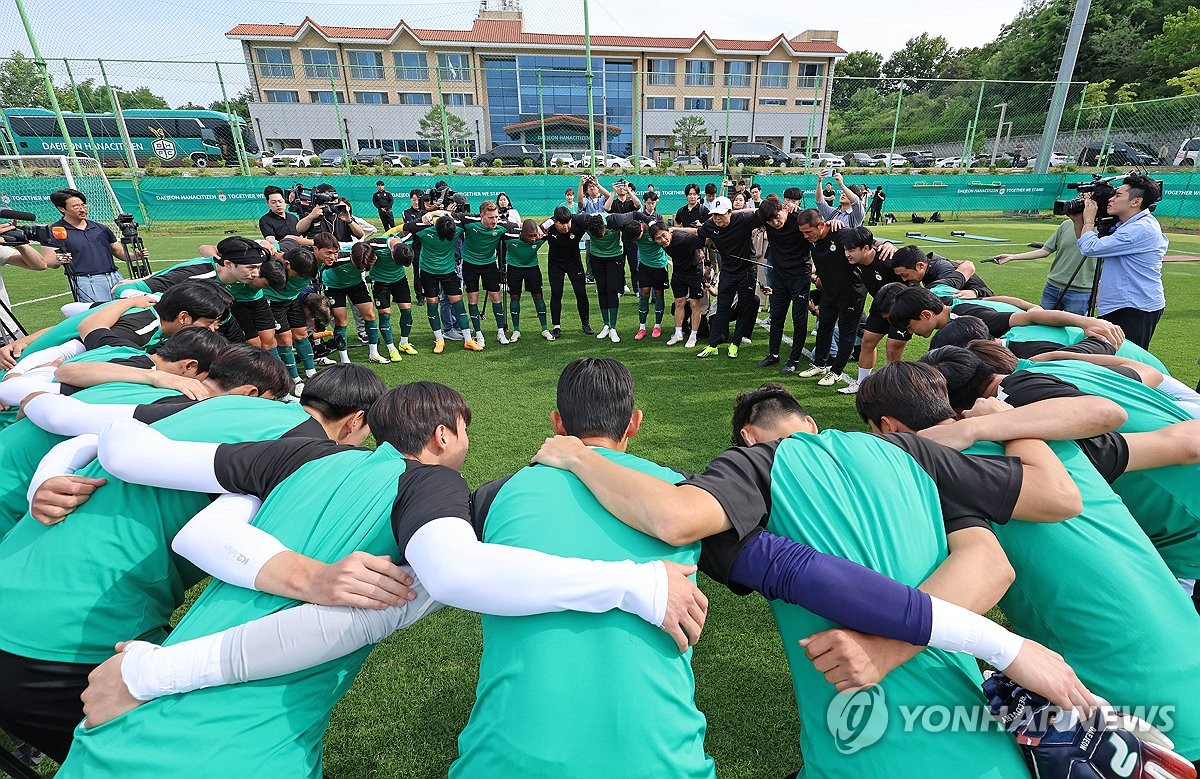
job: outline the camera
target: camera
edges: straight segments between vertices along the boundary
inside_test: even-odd
[[[53,239],[51,226],[43,224],[27,224],[0,234],[0,244],[11,246],[18,246],[27,244],[31,242],[44,243]],[[37,217],[33,213],[4,209],[0,209],[0,219],[12,219],[14,226],[17,220],[32,222]]]
[[[339,196],[337,192],[331,189],[326,191],[315,191],[311,188],[307,188],[297,182],[286,194],[290,204],[288,209],[302,218],[308,215],[317,206],[327,207],[331,205],[331,211],[336,214],[348,213],[348,207],[344,204],[339,202]]]
[[[115,223],[119,229],[122,240],[132,242],[139,239],[138,229],[139,225],[131,214],[125,213],[121,213],[115,216]]]
[[[1095,227],[1098,235],[1103,237],[1112,233],[1118,220],[1107,213],[1107,205],[1116,191],[1116,186],[1126,177],[1122,175],[1104,177],[1093,173],[1091,181],[1066,183],[1067,188],[1077,191],[1081,196],[1070,200],[1058,200],[1054,203],[1053,214],[1057,216],[1072,216],[1084,213],[1084,203],[1083,194],[1090,193],[1098,208]],[[1149,208],[1153,210],[1153,203]]]

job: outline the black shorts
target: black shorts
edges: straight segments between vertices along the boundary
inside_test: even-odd
[[[90,664],[79,664],[31,659],[0,651],[0,727],[14,737],[28,742],[59,762],[64,760],[71,745],[74,729],[83,717],[80,695],[87,686],[89,673],[96,667]]]
[[[406,277],[394,282],[373,282],[373,288],[374,302],[377,309],[390,309],[393,298],[397,304],[411,304],[412,300],[408,279]]]
[[[231,313],[236,320],[243,333],[251,337],[256,337],[259,331],[274,331],[276,327],[276,320],[271,310],[269,302],[265,297],[250,301],[235,301],[231,307]]]
[[[695,300],[700,300],[704,297],[703,284],[703,276],[698,268],[690,272],[677,270],[673,274],[671,281],[672,292],[675,299],[689,298]]]
[[[668,275],[666,267],[660,268],[650,267],[640,263],[637,267],[637,281],[639,289],[650,288],[661,291],[668,287]]]
[[[297,299],[287,302],[275,301],[270,302],[270,308],[279,329],[286,330],[305,328],[307,323],[306,317],[301,302]]]
[[[421,287],[426,299],[438,297],[439,284],[443,293],[449,297],[462,295],[462,281],[454,271],[446,274],[434,274],[421,270],[420,275]]]
[[[463,278],[463,283],[468,293],[477,293],[480,289],[480,279],[482,279],[484,288],[487,292],[500,292],[500,272],[497,264],[480,265],[464,262],[462,266]]]
[[[886,334],[888,338],[908,342],[912,337],[911,331],[895,329],[883,316],[879,306],[873,301],[866,318],[863,331],[882,335]]]
[[[371,296],[364,282],[361,282],[349,288],[336,288],[330,287],[326,290],[328,295],[333,301],[333,308],[347,308],[347,297],[353,305],[367,304],[371,302]]]
[[[507,271],[507,281],[509,293],[514,296],[518,296],[522,294],[523,289],[535,295],[541,295],[543,291],[543,281],[540,267],[519,267],[509,264]]]

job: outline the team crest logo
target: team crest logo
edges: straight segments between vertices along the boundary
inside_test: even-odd
[[[0,193],[0,200],[3,204],[8,205],[11,203],[11,197],[6,193]]]
[[[151,132],[155,135],[155,139],[151,144],[154,155],[165,161],[170,161],[176,158],[177,154],[177,149],[174,141],[166,137],[165,131],[160,128],[150,127]]]
[[[836,748],[843,754],[850,755],[879,741],[885,733],[889,717],[883,688],[877,685],[847,690],[835,696],[827,707],[826,724],[834,739]]]
[[[217,197],[218,201],[223,203],[227,201],[228,197],[223,191],[219,191]]]

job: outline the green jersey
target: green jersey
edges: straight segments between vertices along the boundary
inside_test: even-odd
[[[391,250],[386,244],[382,246],[375,246],[375,262],[368,274],[368,279],[373,282],[393,283],[398,282],[406,278],[406,270],[404,266],[397,263],[394,258]]]
[[[475,702],[469,722],[459,738],[460,757],[449,770],[451,779],[521,779],[532,776],[606,779],[610,777],[714,777],[714,763],[704,752],[705,718],[695,706],[691,650],[681,655],[667,634],[634,615],[615,610],[599,614],[560,612],[521,617],[483,616],[483,653]],[[485,542],[535,549],[553,555],[611,561],[668,559],[688,566],[698,562],[699,544],[676,548],[629,528],[606,511],[572,473],[535,465],[480,488],[475,497],[476,522],[483,521]],[[683,478],[675,472],[628,454],[597,448],[606,459],[675,484]]]
[[[161,644],[172,612],[182,603],[185,591],[203,579],[204,573],[171,551],[172,540],[185,523],[209,503],[207,494],[152,488],[116,480],[96,461],[79,470],[76,475],[109,480],[63,522],[48,528],[26,514],[0,544],[0,618],[6,626],[0,639],[0,649],[26,657],[72,663],[99,663],[111,656],[114,643],[131,637]],[[189,405],[152,423],[152,427],[173,440],[225,443],[276,438],[294,430],[307,436],[325,435],[317,423],[298,405],[245,396],[222,396]],[[173,410],[171,403],[140,407],[155,417]]]
[[[348,289],[363,283],[362,271],[356,267],[349,259],[338,258],[333,265],[323,269],[321,273],[322,281],[327,288],[336,289]]]
[[[667,264],[667,256],[665,250],[650,237],[650,232],[647,230],[637,242],[639,264],[654,268],[665,268]]]
[[[620,227],[613,214],[603,214],[606,224],[604,235],[600,237],[590,236],[590,241],[588,245],[588,251],[593,257],[608,259],[623,257],[624,253]]]
[[[1063,462],[1083,497],[1083,513],[1065,522],[1052,523],[1014,521],[994,528],[1017,576],[999,604],[1015,632],[1062,654],[1088,688],[1110,701],[1130,700],[1166,711],[1158,716],[1175,720],[1169,732],[1177,752],[1194,761],[1200,757],[1200,708],[1193,704],[1200,692],[1200,658],[1194,650],[1200,643],[1200,622],[1190,601],[1120,499],[1105,481],[1124,465],[1111,459],[1103,476],[1074,441],[1047,442]],[[968,453],[991,454],[1003,451],[999,444],[981,443],[969,449]],[[1165,725],[1161,719],[1150,724]]]
[[[1111,486],[1122,499],[1176,577],[1187,579],[1200,578],[1200,465],[1177,465],[1124,473]],[[1118,431],[1124,433],[1151,432],[1192,418],[1172,397],[1108,368],[1079,360],[1065,360],[1033,363],[1022,360],[1018,365],[1020,371],[1052,376],[1066,382],[1082,393],[1106,398],[1115,402],[1127,412],[1128,420]]]
[[[335,703],[350,687],[371,647],[364,647],[345,657],[285,676],[205,689],[157,699],[92,730],[77,729],[70,756],[58,774],[62,777],[159,775],[180,779],[202,779],[225,774],[241,774],[268,779],[319,779],[322,774],[322,739]],[[445,517],[460,517],[469,522],[469,492],[460,475],[450,469],[408,461],[387,443],[372,452],[316,440],[287,439],[276,442],[236,445],[219,449],[215,474],[225,488],[265,497],[254,524],[297,552],[322,561],[335,561],[354,551],[391,555],[400,563],[408,540],[422,523]],[[297,605],[296,601],[215,581],[209,585],[166,640],[168,645],[221,631]]]
[[[463,236],[463,228],[456,226],[454,238],[447,240],[443,240],[437,235],[436,227],[432,225],[421,229],[416,234],[420,241],[420,267],[422,272],[434,275],[445,275],[454,273],[456,269],[455,247],[459,237]]]
[[[501,238],[506,232],[506,227],[499,224],[492,228],[485,228],[480,222],[468,221],[462,227],[465,235],[462,253],[463,262],[475,265],[488,265],[497,262],[496,250]],[[424,240],[422,246],[422,263],[424,260]]]
[[[262,290],[264,296],[269,302],[276,303],[287,303],[296,300],[305,288],[312,285],[312,279],[305,277],[293,277],[289,276],[283,291],[277,291],[269,286]]]
[[[505,238],[507,248],[506,255],[506,264],[513,267],[528,268],[535,268],[539,266],[538,254],[541,247],[548,240],[544,238],[537,239],[531,244],[520,238]]]
[[[217,272],[216,260],[212,258],[195,258],[177,264],[145,278],[137,280],[122,286],[159,294],[180,283],[193,280],[206,281],[224,286],[231,294],[236,302],[248,302],[262,298],[264,294],[264,289],[237,282],[227,284],[221,281]]]
[[[28,419],[21,419],[0,432],[0,536],[6,534],[28,510],[27,488],[42,458],[52,447],[67,439],[40,429]],[[178,393],[145,385],[114,382],[99,385],[79,391],[73,397],[86,403],[111,404],[149,403]]]

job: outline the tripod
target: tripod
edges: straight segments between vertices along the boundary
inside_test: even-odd
[[[123,231],[121,243],[126,255],[127,268],[129,272],[129,278],[134,279],[149,277],[153,272],[148,259],[143,256],[144,244],[140,235],[126,236]]]
[[[0,343],[5,344],[15,341],[28,334],[26,330],[16,317],[8,303],[0,298]]]
[[[1095,317],[1098,298],[1098,291],[1104,260],[1103,258],[1096,258],[1097,262],[1091,285],[1091,290],[1088,309],[1088,316]],[[1062,303],[1072,283],[1089,258],[1084,257],[1075,269],[1052,306],[1056,310],[1061,310]]]

